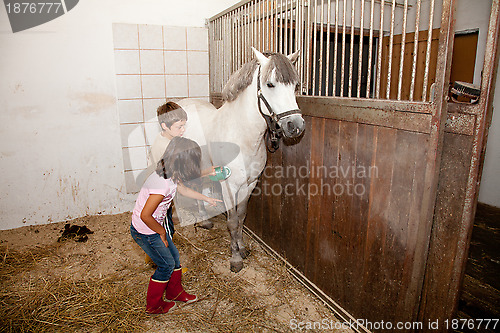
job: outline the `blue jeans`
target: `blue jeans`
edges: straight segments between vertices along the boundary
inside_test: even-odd
[[[179,252],[173,243],[171,236],[167,233],[166,237],[168,242],[168,247],[165,246],[159,234],[146,235],[140,233],[131,225],[130,229],[132,237],[134,240],[145,252],[153,261],[158,266],[152,277],[155,281],[168,281],[174,269],[180,268]]]

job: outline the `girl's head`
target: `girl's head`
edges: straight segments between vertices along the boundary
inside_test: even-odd
[[[156,171],[158,175],[166,179],[169,178],[176,182],[180,181],[183,182],[192,180],[200,177],[201,175],[200,167],[201,161],[201,149],[197,143],[189,139],[181,137],[174,137],[168,145],[163,156],[158,163]]]

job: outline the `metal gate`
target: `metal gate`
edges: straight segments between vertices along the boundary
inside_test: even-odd
[[[302,55],[297,65],[301,80],[297,99],[308,125],[300,143],[285,146],[276,153],[269,155],[268,164],[251,200],[246,224],[252,232],[287,261],[335,310],[344,320],[367,319],[366,330],[374,329],[368,323],[416,323],[402,331],[430,330],[429,321],[451,319],[456,307],[468,246],[480,173],[481,152],[485,142],[487,116],[491,109],[493,81],[495,77],[498,28],[498,0],[493,3],[479,104],[470,105],[448,105],[448,89],[453,45],[455,0],[308,0],[252,0],[242,2],[210,19],[210,90],[212,102],[219,105],[221,91],[230,74],[252,58],[250,47],[288,54],[300,49]]]

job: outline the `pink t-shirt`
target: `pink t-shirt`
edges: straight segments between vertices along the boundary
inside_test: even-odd
[[[159,194],[164,196],[164,198],[152,215],[159,224],[163,225],[167,212],[176,193],[177,185],[170,179],[165,179],[157,174],[156,172],[153,172],[146,180],[139,193],[133,211],[132,220],[132,224],[138,233],[150,235],[156,233],[144,223],[140,217],[143,208],[147,200],[151,194]]]

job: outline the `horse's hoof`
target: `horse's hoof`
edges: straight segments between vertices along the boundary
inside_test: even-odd
[[[243,259],[247,258],[250,254],[251,251],[246,248],[241,249],[240,247],[240,251],[239,251],[241,256]]]
[[[208,220],[205,220],[194,224],[195,227],[199,227],[208,230],[213,228],[214,224],[212,221]]]
[[[238,273],[243,267],[243,262],[241,261],[237,261],[239,262],[230,262],[230,270],[235,273]]]

